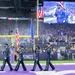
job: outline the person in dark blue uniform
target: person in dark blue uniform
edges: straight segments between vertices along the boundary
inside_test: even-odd
[[[47,43],[46,56],[46,66],[44,71],[48,71],[49,67],[49,64],[53,71],[55,69],[54,65],[50,62],[50,60],[52,57],[51,50],[52,52],[52,45],[49,44],[51,43]]]
[[[6,61],[9,67],[11,72],[13,70],[12,66],[10,62],[10,51],[9,44],[6,43],[5,45],[6,49],[3,53],[4,54],[3,65],[1,66],[1,70],[0,71],[3,71],[5,67],[6,63]]]
[[[23,70],[26,71],[27,70],[23,61],[24,61],[23,55],[24,51],[24,47],[22,46],[21,45],[18,51],[18,62],[14,70],[14,71],[18,71],[18,70],[20,66],[20,64],[22,64]]]
[[[40,48],[41,47],[36,46],[36,51],[34,51],[35,53],[34,63],[33,68],[31,71],[35,71],[36,67],[37,64],[40,69],[41,72],[43,70],[39,62],[39,58],[40,50],[39,52]]]

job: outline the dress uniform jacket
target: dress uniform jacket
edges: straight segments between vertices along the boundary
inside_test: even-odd
[[[52,48],[48,47],[50,48],[47,48],[46,53],[46,66],[44,71],[47,71],[49,68],[49,64],[51,67],[53,71],[55,68],[50,61],[51,57],[52,59],[52,53],[51,55]]]
[[[36,69],[36,65],[39,65],[37,66],[41,69],[39,70],[43,70],[39,62],[39,60],[40,56],[39,58],[40,50],[39,51],[38,47],[34,53],[35,53],[34,59],[34,63],[32,71],[34,71]]]
[[[15,72],[16,71],[19,69],[20,65],[21,64],[22,64],[23,70],[26,71],[27,70],[23,61],[24,61],[23,55],[24,51],[24,49],[22,49],[22,50],[18,52],[19,57],[18,58],[18,62],[15,68]]]
[[[3,66],[2,64],[1,70],[4,70],[6,63],[6,61],[8,65],[10,69],[10,70],[14,70],[13,69],[10,62],[10,49],[7,45],[6,48],[6,49],[3,53],[4,57],[3,62]]]

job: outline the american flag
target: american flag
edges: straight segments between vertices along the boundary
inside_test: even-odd
[[[40,18],[44,18],[44,7],[43,6],[39,6],[37,12],[37,17]]]
[[[19,48],[20,37],[19,34],[19,30],[20,29],[16,28],[16,47]]]
[[[60,5],[61,9],[64,9],[64,3],[65,2],[61,1],[57,3]]]

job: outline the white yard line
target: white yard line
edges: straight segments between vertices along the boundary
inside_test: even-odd
[[[57,63],[53,65],[75,65],[75,63],[60,63],[62,64]],[[27,65],[35,65],[33,64],[24,64]],[[13,66],[17,64],[14,64],[12,63]],[[43,65],[47,65],[45,64],[40,64]],[[3,63],[0,64],[1,66],[2,64]],[[6,65],[8,65],[7,63]]]

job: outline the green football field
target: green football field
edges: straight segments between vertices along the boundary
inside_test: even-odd
[[[71,63],[75,63],[75,60],[52,60],[51,62],[54,64],[58,64]],[[35,62],[33,61],[25,61],[26,64],[33,64]],[[45,61],[40,61],[41,64],[45,64],[47,62]]]
[[[60,64],[71,63],[75,63],[75,60],[52,60],[50,61],[54,64]],[[27,60],[23,62],[26,64],[33,64],[35,62],[33,61],[27,61]],[[42,64],[45,64],[47,62],[43,60],[39,62]],[[16,64],[18,62],[16,61],[12,64]],[[0,61],[0,63],[1,65],[3,61]]]

